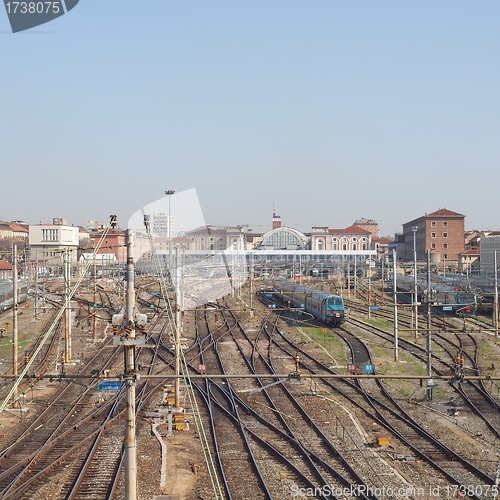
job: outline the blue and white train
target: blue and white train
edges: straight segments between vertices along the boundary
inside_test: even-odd
[[[276,279],[273,284],[274,288],[273,295],[284,303],[307,312],[314,316],[318,320],[326,324],[334,326],[338,326],[345,321],[345,310],[343,298],[338,295],[327,293],[282,279]]]
[[[431,281],[431,299],[436,307],[441,307],[445,311],[452,311],[459,316],[470,316],[474,315],[477,309],[478,298],[475,292],[459,287],[455,287],[442,283]],[[398,290],[405,292],[414,292],[414,277],[398,275],[396,281]],[[426,300],[427,294],[427,279],[417,278],[417,292],[418,300],[422,302]]]
[[[11,281],[8,280],[4,281],[0,281],[0,313],[10,308],[12,308],[13,304],[13,285]],[[19,281],[18,284],[18,304],[26,301],[28,297],[28,288],[25,282]]]

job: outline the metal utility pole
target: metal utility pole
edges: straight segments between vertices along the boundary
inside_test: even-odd
[[[180,318],[181,314],[180,301],[180,295],[179,256],[179,246],[176,246],[176,256],[175,279],[175,325],[174,323],[175,331],[175,376],[176,374],[175,383],[175,407],[178,408],[180,407],[180,335]]]
[[[174,193],[175,195],[175,190],[166,190],[165,193],[168,197],[168,230],[169,252],[169,268],[172,268],[172,225],[171,202],[171,197]],[[170,278],[172,281],[172,276]]]
[[[384,295],[385,297],[384,289],[385,273],[384,269],[385,253],[383,259],[382,257],[381,266],[382,283],[381,288],[382,302],[382,306],[384,306]]]
[[[357,291],[357,258],[358,257],[354,256],[354,296],[356,299]]]
[[[429,377],[432,376],[432,365],[431,342],[431,313],[432,305],[431,301],[432,297],[431,282],[430,254],[430,250],[427,250],[427,374]],[[429,401],[432,400],[432,389],[430,386],[427,391],[427,398]],[[428,378],[428,385],[431,386],[432,384],[432,380]]]
[[[350,266],[350,261],[349,259],[347,263],[348,277],[347,283],[348,287],[348,298],[350,298],[351,281]]]
[[[135,346],[145,345],[145,335],[136,336],[136,325],[142,334],[146,332],[147,314],[139,314],[135,303],[134,274],[133,245],[133,230],[127,229],[125,242],[127,254],[125,308],[113,316],[112,321],[114,336],[112,345],[124,347],[124,372],[122,377],[125,387],[126,411],[126,425],[124,453],[125,477],[125,500],[136,500],[137,492],[137,455],[136,432],[136,386],[137,374],[135,362]],[[110,224],[112,228],[116,227],[116,216],[111,216]]]
[[[17,281],[18,277],[17,266],[17,245],[14,244],[13,247],[12,270],[12,275],[13,285],[12,289],[13,293],[13,320],[12,324],[13,328],[13,374],[16,379],[18,375],[18,286]],[[15,402],[14,407],[17,407],[17,387],[13,395],[13,397]]]
[[[36,250],[35,267],[35,280],[34,278],[35,284],[35,290],[34,311],[34,315],[35,319],[38,318],[38,299],[39,301],[38,294],[38,276],[39,272],[38,267],[38,250]],[[31,254],[30,256],[30,261],[31,259]]]
[[[394,360],[397,361],[399,356],[398,351],[398,328],[397,305],[397,287],[396,256],[396,251],[397,250],[393,249],[393,290],[394,312]]]
[[[413,236],[413,243],[414,265],[414,285],[413,302],[415,337],[415,339],[418,339],[418,306],[417,301],[418,303],[417,282],[417,262],[416,239],[416,234],[419,226],[412,226]]]
[[[494,299],[494,318],[493,323],[495,332],[495,336],[498,336],[499,332],[498,331],[499,308],[498,285],[498,280],[497,257],[497,252],[495,249],[494,254],[494,282],[495,286]]]
[[[252,252],[250,255],[250,263],[249,267],[250,277],[250,318],[254,318],[253,301],[253,280],[254,276],[253,261],[254,254]]]
[[[96,278],[96,256],[94,256],[93,269],[93,302],[93,337],[94,343],[96,340],[96,324],[97,316],[96,309],[97,299]]]
[[[69,362],[72,358],[71,349],[71,307],[69,298],[70,296],[70,277],[69,254],[69,250],[67,247],[64,251],[64,256],[63,260],[64,268],[65,294],[65,305],[66,303],[64,320],[65,326],[65,362]]]
[[[299,261],[299,285],[303,284],[302,283],[302,261],[301,254],[298,255]]]
[[[368,275],[368,318],[371,318],[371,259],[369,260]]]
[[[125,453],[125,498],[128,500],[136,500],[137,474],[137,455],[135,406],[136,392],[135,377],[136,373],[135,366],[135,336],[134,317],[135,299],[134,278],[133,242],[131,229],[127,229],[126,234],[127,263],[126,276],[127,285],[125,309],[126,330],[128,337],[132,342],[124,346],[124,379],[126,387],[126,430]]]

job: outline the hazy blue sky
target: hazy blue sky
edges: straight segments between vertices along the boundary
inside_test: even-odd
[[[162,196],[164,189],[196,189],[207,224],[269,224],[274,204],[285,224],[307,231],[313,224],[344,228],[360,217],[378,220],[382,234],[392,235],[405,222],[443,207],[466,215],[466,228],[500,229],[499,199],[500,177],[500,2],[496,0],[471,1],[293,0],[82,0],[71,12],[48,24],[12,35],[5,10],[0,5],[0,159],[3,176],[0,218],[48,222],[54,217],[67,217],[70,223],[81,224],[116,213],[123,227],[136,210]]]

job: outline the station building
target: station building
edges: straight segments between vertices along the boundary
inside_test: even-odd
[[[315,251],[331,250],[340,251],[354,251],[361,250],[366,251],[370,250],[372,233],[368,230],[360,227],[355,224],[344,229],[332,229],[325,227],[312,227],[310,248]]]

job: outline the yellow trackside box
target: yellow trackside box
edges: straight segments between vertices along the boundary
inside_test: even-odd
[[[388,446],[390,443],[390,439],[387,435],[383,434],[377,434],[375,436],[376,438],[376,442],[377,446],[381,447],[382,446]]]

